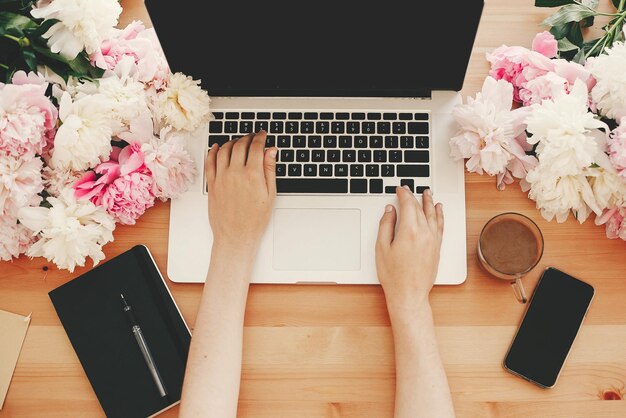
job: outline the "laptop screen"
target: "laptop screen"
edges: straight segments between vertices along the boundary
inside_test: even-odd
[[[422,0],[369,2],[346,0],[286,1],[278,0],[255,1],[227,0],[203,2],[205,12],[186,4],[162,0],[146,0],[146,6],[171,68],[201,80],[203,88],[213,96],[286,96],[413,97],[426,95],[432,90],[461,90],[482,9],[483,2],[478,0],[443,2]]]

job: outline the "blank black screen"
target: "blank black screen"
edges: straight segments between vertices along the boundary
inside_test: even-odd
[[[287,1],[282,0],[250,1],[234,0],[208,1],[194,4],[156,0],[147,0],[146,6],[169,63],[173,71],[180,71],[202,80],[202,87],[215,96],[420,96],[431,90],[461,90],[483,5],[483,0],[467,0],[449,3],[426,1],[381,1],[375,2],[343,0]]]
[[[545,387],[552,387],[556,382],[558,376],[590,303],[593,297],[594,291],[591,286],[560,271],[550,267],[545,271],[536,288],[534,294],[522,323],[505,359],[505,365],[508,369]]]

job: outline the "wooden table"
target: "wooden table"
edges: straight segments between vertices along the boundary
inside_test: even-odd
[[[571,219],[562,224],[544,222],[532,202],[514,184],[502,192],[496,191],[494,178],[466,174],[467,237],[469,277],[462,286],[434,288],[431,298],[439,342],[458,417],[626,417],[625,402],[601,400],[604,391],[624,392],[626,376],[626,242],[607,240],[602,227],[596,227],[591,220],[582,225]],[[392,337],[383,294],[379,286],[320,286],[252,285],[247,308],[239,415],[246,418],[309,417],[392,417],[394,389],[394,365]],[[556,388],[544,391],[503,371],[501,362],[526,307],[516,302],[508,284],[494,280],[479,269],[475,255],[478,232],[490,217],[504,211],[519,211],[537,221],[545,236],[545,254],[540,264],[525,280],[527,290],[532,291],[544,267],[556,266],[593,284],[597,294]],[[57,270],[43,259],[22,259],[0,265],[0,309],[26,314],[32,312],[32,321],[1,417],[43,416],[50,417],[85,417],[104,415],[46,293],[87,270],[78,268],[73,274]],[[531,0],[489,0],[486,5],[463,89],[464,96],[478,91],[488,70],[485,53],[501,44],[530,46],[533,35],[550,11],[534,8]],[[160,203],[148,211],[134,227],[117,227],[115,241],[104,248],[109,259],[138,243],[148,243],[161,270],[166,272],[169,204]],[[187,323],[193,327],[203,285],[168,283]],[[136,17],[147,20],[141,0],[126,0],[122,24]],[[177,416],[177,408],[162,415],[169,417]]]

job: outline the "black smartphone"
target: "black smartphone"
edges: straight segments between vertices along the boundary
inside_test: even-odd
[[[589,307],[594,295],[594,287],[555,268],[547,268],[543,273],[530,300],[528,308],[504,360],[504,368],[510,372],[544,388],[550,388],[554,386]]]

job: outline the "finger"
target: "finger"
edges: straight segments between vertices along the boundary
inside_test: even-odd
[[[265,151],[264,157],[264,161],[263,165],[267,187],[268,192],[271,196],[276,194],[276,176],[275,172],[276,168],[276,158],[278,150],[274,147],[273,147]]]
[[[245,166],[249,150],[250,144],[252,140],[253,135],[247,135],[238,139],[234,144],[230,161],[230,167],[241,167]]]
[[[396,187],[396,193],[399,203],[398,225],[400,230],[416,230],[418,226],[417,215],[418,210],[417,201],[412,193],[407,189],[403,187]]]
[[[213,144],[206,156],[205,161],[205,177],[208,185],[214,181],[216,174],[216,161],[218,150],[217,144]]]
[[[383,214],[380,220],[377,239],[377,245],[379,246],[388,247],[392,242],[394,237],[396,221],[397,218],[396,211],[393,205],[387,205]]]
[[[250,166],[256,169],[260,169],[263,165],[264,161],[264,153],[266,138],[266,131],[261,131],[253,137],[248,153],[248,157],[245,165]]]
[[[437,229],[439,237],[439,239],[441,239],[443,234],[444,228],[444,219],[443,206],[441,203],[437,203],[435,207],[436,214],[437,218]]]
[[[428,188],[422,193],[422,200],[423,212],[427,221],[431,227],[435,227],[437,224],[437,217],[433,200],[432,191]]]
[[[217,175],[227,169],[230,165],[231,155],[234,144],[237,140],[231,140],[222,146],[217,154]]]

